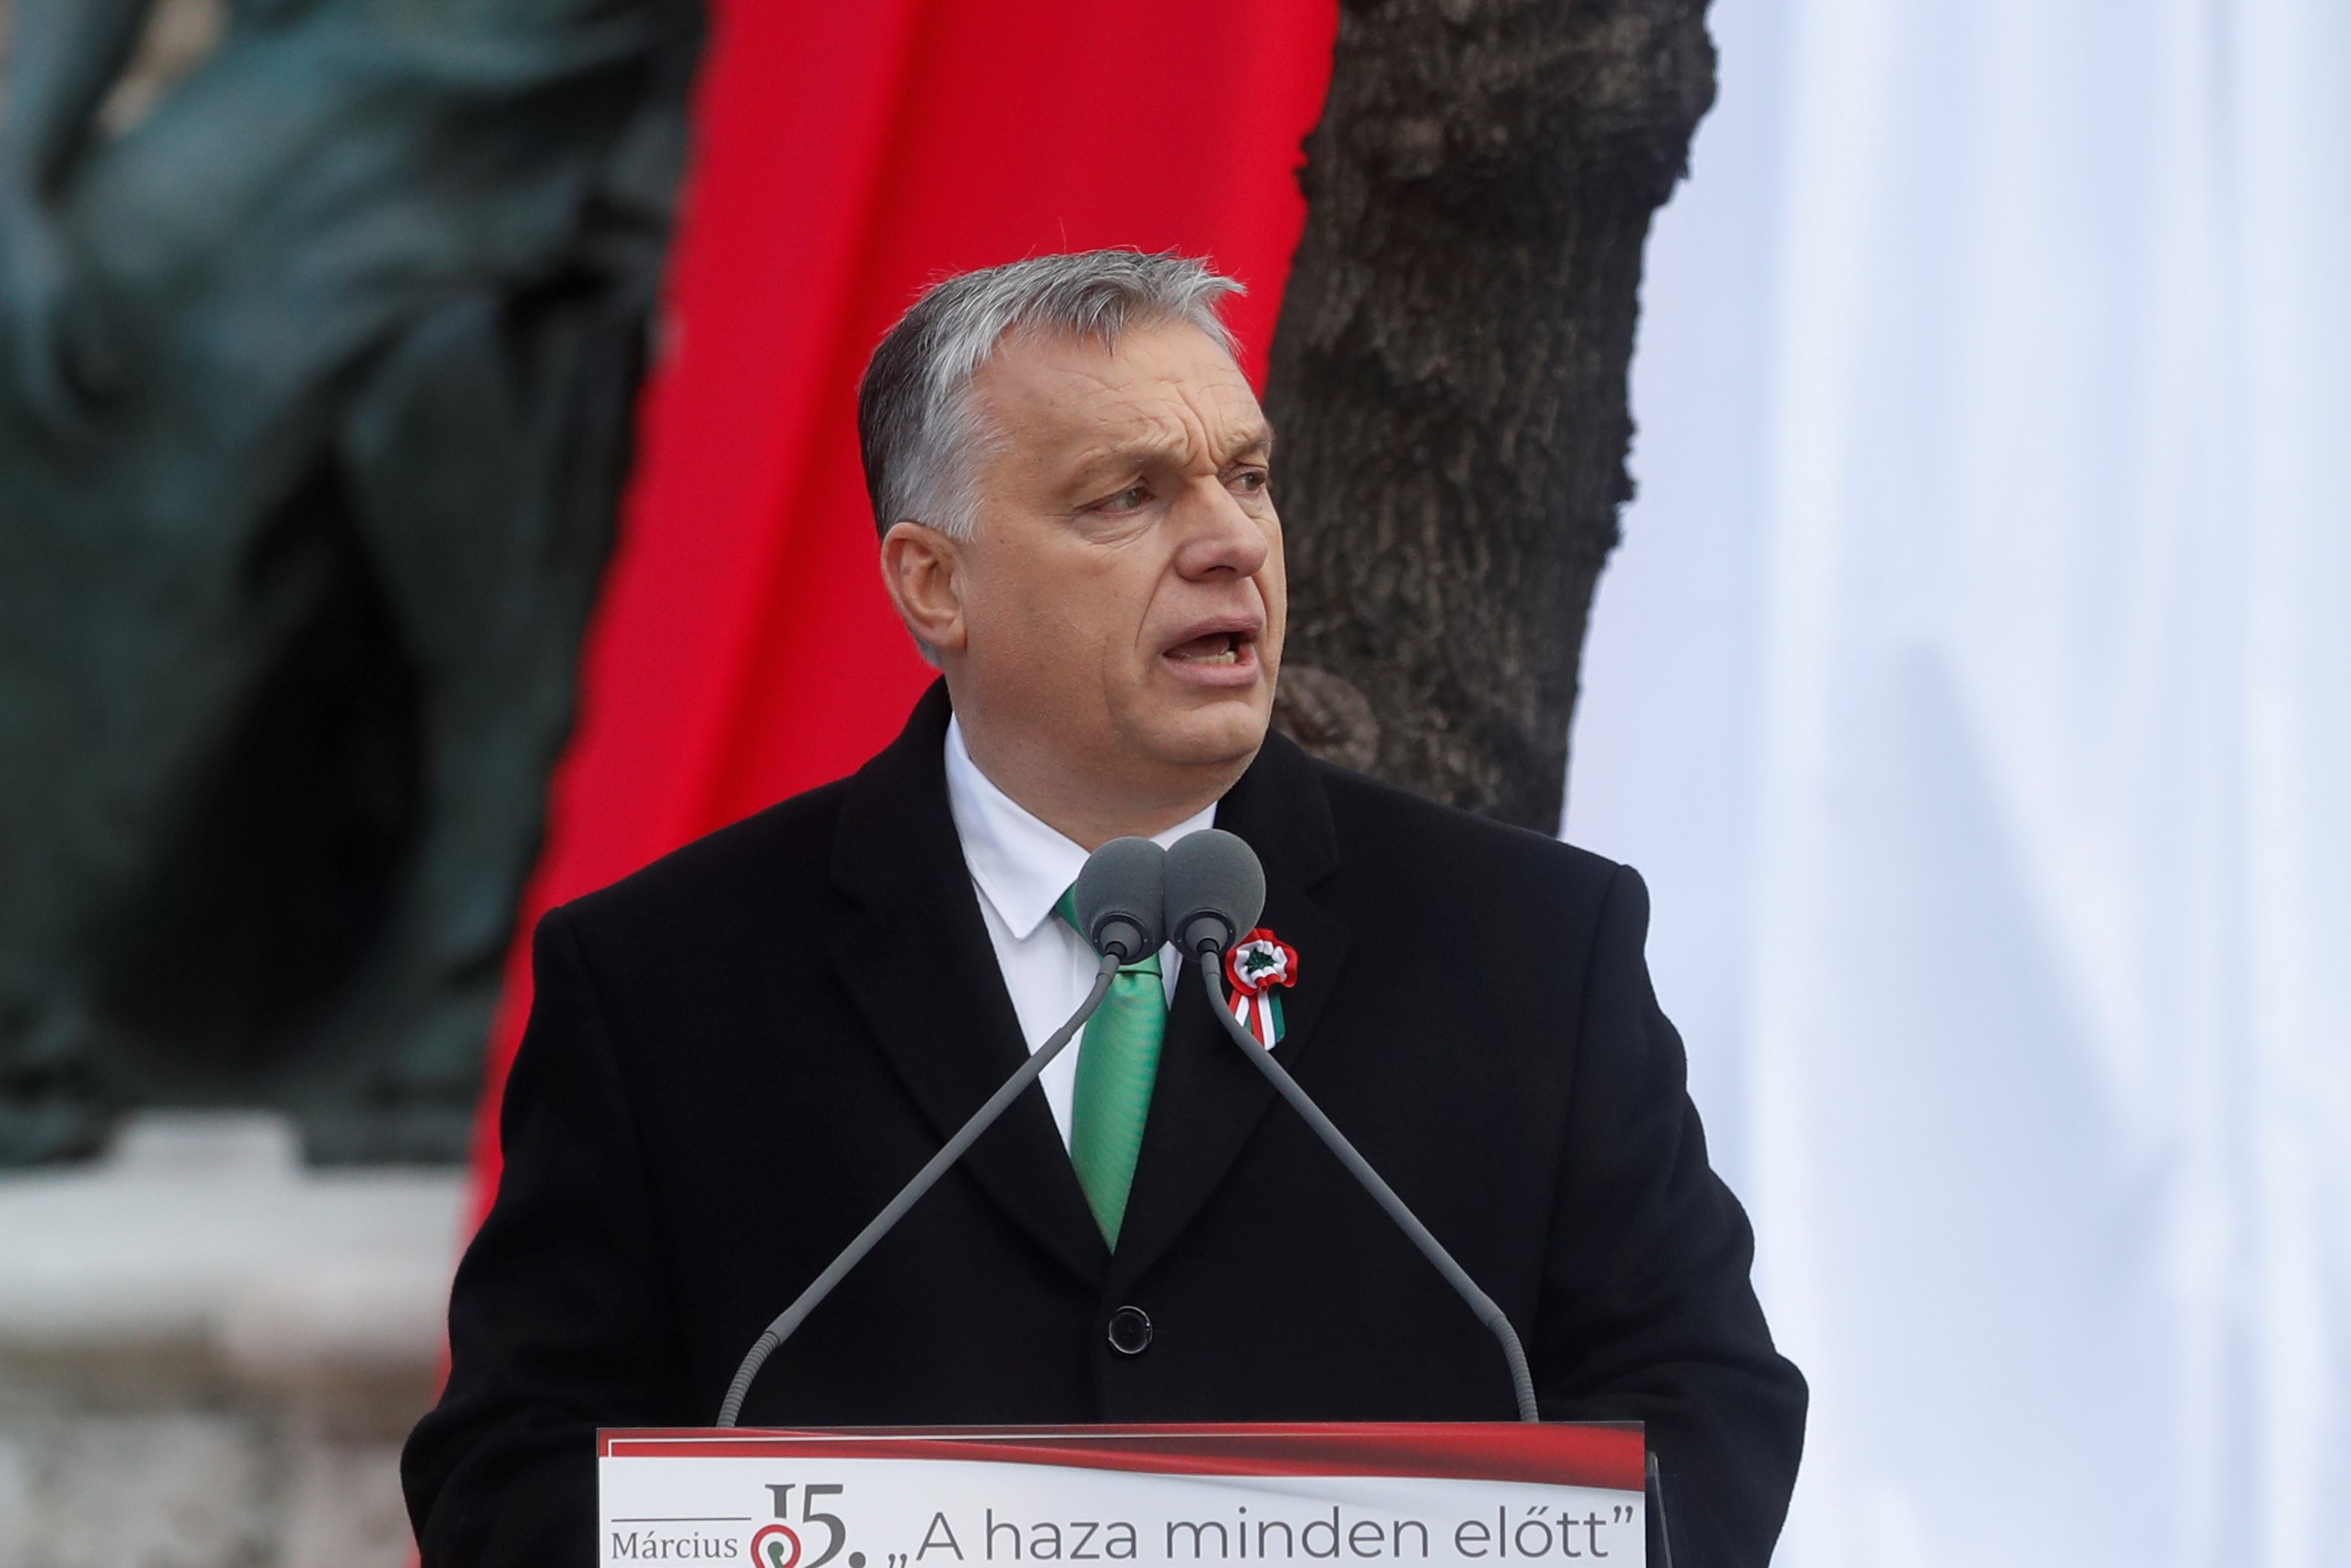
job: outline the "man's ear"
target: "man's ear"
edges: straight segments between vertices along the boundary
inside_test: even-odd
[[[926,647],[941,654],[961,651],[967,637],[961,592],[959,541],[929,525],[903,519],[889,528],[881,543],[881,564],[886,590],[911,634]]]

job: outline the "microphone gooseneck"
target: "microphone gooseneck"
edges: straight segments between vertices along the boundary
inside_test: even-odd
[[[756,1340],[741,1363],[723,1400],[717,1426],[734,1428],[749,1388],[766,1360],[1038,1077],[1099,1008],[1122,966],[1158,948],[1164,903],[1161,873],[1163,851],[1148,839],[1122,839],[1104,846],[1081,869],[1074,897],[1082,932],[1098,956],[1098,969],[1085,1001],[986,1101]]]
[[[1186,837],[1167,853],[1168,926],[1188,958],[1195,960],[1214,1014],[1229,1036],[1437,1270],[1498,1341],[1508,1365],[1519,1418],[1528,1423],[1540,1421],[1530,1368],[1521,1341],[1506,1314],[1480,1288],[1266,1048],[1262,1046],[1235,1015],[1228,1002],[1220,959],[1232,941],[1253,925],[1263,907],[1265,879],[1255,854],[1244,841],[1230,834],[1210,830]],[[1189,846],[1217,839],[1193,851]]]

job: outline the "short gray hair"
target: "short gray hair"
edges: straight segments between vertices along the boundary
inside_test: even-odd
[[[860,386],[859,426],[863,468],[878,529],[885,532],[897,521],[916,518],[956,537],[968,537],[975,522],[977,460],[986,449],[968,392],[973,379],[1007,333],[1026,328],[1093,338],[1109,347],[1130,327],[1175,323],[1193,326],[1232,353],[1236,345],[1217,313],[1218,303],[1244,287],[1196,259],[1171,252],[1149,255],[1132,250],[1100,250],[1043,256],[953,276],[932,286],[877,345]]]

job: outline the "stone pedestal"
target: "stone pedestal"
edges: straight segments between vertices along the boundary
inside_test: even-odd
[[[99,1164],[0,1177],[0,1568],[402,1568],[412,1550],[397,1479],[398,1446],[437,1384],[447,1278],[458,1249],[464,1176],[453,1169],[305,1170],[291,1128],[266,1115],[154,1113],[131,1121]]]

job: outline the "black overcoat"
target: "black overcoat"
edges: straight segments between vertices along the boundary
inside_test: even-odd
[[[535,935],[536,1003],[503,1102],[504,1175],[494,1206],[456,1276],[446,1393],[407,1443],[403,1477],[426,1568],[553,1568],[594,1562],[594,1429],[710,1423],[744,1349],[1026,1054],[946,805],[944,686],[933,686],[897,741],[855,776],[783,802],[546,916]],[[1678,1568],[1764,1563],[1785,1512],[1801,1443],[1805,1385],[1772,1345],[1750,1284],[1751,1229],[1707,1162],[1679,1039],[1656,1004],[1644,960],[1646,892],[1630,869],[1317,763],[1275,736],[1221,804],[1217,819],[1261,855],[1269,883],[1264,922],[1300,955],[1279,1057],[1518,1326],[1548,1419],[1641,1419],[1666,1474]],[[1032,1088],[768,1363],[742,1410],[745,1426],[1512,1418],[1513,1394],[1495,1342],[1223,1035],[1189,974],[1178,992],[1119,1248],[1105,1248],[1041,1093]],[[1122,1354],[1105,1326],[1130,1304],[1149,1315],[1148,1348]]]

